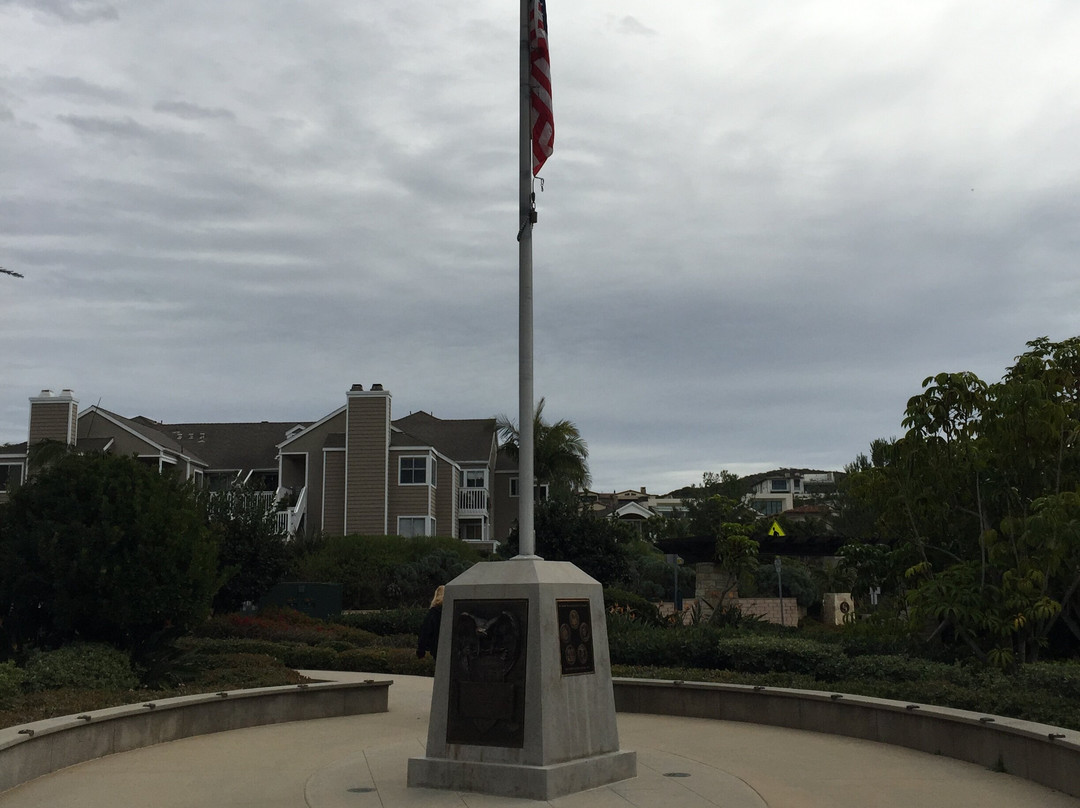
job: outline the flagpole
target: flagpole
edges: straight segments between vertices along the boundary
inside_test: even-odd
[[[532,194],[533,184],[530,83],[529,24],[529,0],[520,0],[519,173],[519,412],[519,558],[535,557],[534,508],[534,411],[532,235],[534,219]]]

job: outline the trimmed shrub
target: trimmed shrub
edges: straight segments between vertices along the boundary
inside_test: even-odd
[[[354,536],[330,537],[294,560],[292,574],[295,579],[313,581],[333,581],[343,584],[342,603],[344,609],[396,608],[404,605],[427,606],[436,586],[442,584],[481,558],[477,550],[456,539],[434,537]]]
[[[346,651],[338,656],[338,669],[359,672],[390,673],[409,675],[434,676],[435,664],[431,658],[417,659],[413,650],[406,648],[366,648]]]
[[[353,612],[334,618],[335,623],[365,631],[383,637],[398,635],[418,635],[422,623],[427,611],[427,607],[409,607],[393,609]]]
[[[641,596],[620,588],[608,587],[603,590],[604,603],[609,615],[609,624],[613,617],[645,625],[658,626],[664,624],[657,607],[654,603]]]
[[[376,636],[369,632],[337,623],[325,622],[289,609],[267,610],[257,615],[239,613],[218,616],[201,624],[194,633],[200,637],[223,639],[228,638],[265,640],[275,642],[310,644],[340,643],[344,647],[375,644]]]
[[[21,693],[22,685],[25,679],[25,673],[15,666],[14,662],[0,663],[0,708],[10,707],[14,701]]]
[[[280,656],[281,661],[290,668],[299,669],[333,670],[338,668],[338,659],[339,653],[332,648],[323,646],[293,645],[284,646]]]
[[[25,667],[25,687],[31,691],[51,690],[65,688],[123,690],[133,689],[138,686],[138,679],[133,670],[128,654],[102,643],[76,643],[56,650],[37,653],[30,659]]]
[[[1080,664],[1073,662],[1062,662],[1058,663],[1033,663],[1022,666],[1015,675],[1018,683],[1022,688],[1048,691],[1056,693],[1063,697],[1080,700]]]

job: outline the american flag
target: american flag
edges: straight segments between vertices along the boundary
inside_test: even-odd
[[[533,155],[533,174],[536,175],[552,152],[554,141],[554,125],[552,107],[546,5],[545,0],[530,0],[529,13],[529,50],[530,70],[531,136]]]

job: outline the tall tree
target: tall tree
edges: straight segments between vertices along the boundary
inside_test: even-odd
[[[217,562],[217,545],[191,487],[171,475],[164,475],[132,458],[98,454],[70,454],[49,465],[16,490],[0,511],[0,614],[13,644],[59,644],[75,639],[105,641],[139,656],[150,652],[169,636],[182,632],[208,617],[212,598],[221,584]]]
[[[574,422],[564,419],[549,423],[542,419],[545,401],[542,397],[536,408],[534,419],[534,476],[537,485],[548,485],[553,496],[565,498],[584,491],[590,483],[588,464],[588,446]],[[519,456],[520,436],[517,424],[504,415],[498,417],[497,422],[502,448],[516,461]]]
[[[855,473],[850,492],[876,511],[879,538],[887,540],[908,564],[904,577],[907,613],[919,625],[930,625],[932,636],[955,636],[982,658],[1003,666],[1037,658],[1050,632],[1060,620],[1080,639],[1080,404],[1080,336],[1056,343],[1044,337],[1033,341],[998,383],[987,384],[972,373],[941,373],[925,379],[922,392],[909,400],[902,425],[908,430],[900,439],[875,446],[875,462]]]
[[[288,568],[287,535],[278,527],[276,502],[248,486],[240,485],[221,492],[201,491],[199,495],[218,542],[220,569],[226,580],[214,599],[214,610],[227,611],[239,610],[247,601],[256,602],[275,584],[282,580]]]

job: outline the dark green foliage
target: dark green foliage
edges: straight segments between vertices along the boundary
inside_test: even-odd
[[[674,567],[665,558],[664,554],[649,542],[638,540],[628,546],[628,567],[625,579],[622,583],[622,588],[635,593],[651,601],[674,600]],[[678,570],[680,595],[685,598],[693,598],[696,575],[693,565],[679,565]]]
[[[754,634],[733,636],[710,626],[689,627],[677,630],[659,630],[637,627],[627,630],[615,629],[609,620],[609,640],[611,661],[626,664],[651,665],[681,664],[690,667],[713,668],[757,673],[766,672],[787,672],[813,674],[829,660],[840,657],[839,648],[797,638]]]
[[[404,603],[430,602],[433,593],[438,586],[443,585],[471,567],[475,562],[464,558],[457,550],[436,549],[423,557],[395,568],[392,574],[392,582],[387,593]]]
[[[396,608],[403,606],[427,606],[437,585],[443,584],[480,559],[479,552],[459,540],[437,537],[347,536],[328,538],[311,546],[311,550],[297,557],[293,563],[292,576],[297,580],[341,583],[343,587],[342,604],[344,609]]]
[[[571,561],[584,572],[605,585],[620,585],[629,576],[628,545],[632,537],[625,525],[583,509],[578,502],[560,499],[538,502],[534,515],[534,526],[536,554],[549,561]],[[500,554],[510,558],[518,553],[518,533],[516,526],[500,548]]]
[[[788,598],[793,597],[801,607],[812,607],[820,604],[822,593],[809,567],[796,559],[782,559],[782,571],[779,576],[783,586],[783,597]],[[778,575],[773,563],[758,564],[754,574],[754,581],[756,588],[756,595],[764,597],[776,597],[778,589]],[[752,596],[748,591],[745,596]]]
[[[325,622],[290,609],[265,610],[257,615],[235,613],[216,616],[197,627],[194,632],[196,636],[216,639],[231,638],[317,645],[344,643],[343,647],[373,644],[376,639],[374,634],[359,628],[333,622]]]
[[[606,587],[603,591],[603,595],[605,606],[609,615],[609,622],[614,619],[637,624],[657,626],[665,624],[657,607],[652,601],[637,594],[620,588]]]
[[[556,499],[572,500],[589,486],[588,448],[576,425],[564,418],[550,424],[543,419],[544,398],[537,405],[533,421],[534,473],[536,485],[548,485],[550,496]],[[513,460],[518,461],[520,440],[519,431],[515,422],[505,416],[501,416],[496,420],[501,442],[501,447]]]
[[[944,372],[924,379],[922,391],[907,402],[901,438],[873,443],[871,458],[860,457],[842,493],[853,516],[874,515],[874,537],[890,547],[884,551],[862,543],[844,551],[848,563],[857,573],[857,589],[878,583],[891,598],[891,608],[911,618],[911,629],[936,643],[963,647],[981,660],[1003,668],[1038,660],[1054,628],[1059,629],[1054,649],[1074,656],[1080,648],[1080,454],[1077,450],[1080,422],[1080,336],[1055,343],[1044,337],[1033,341],[999,382],[988,384],[969,372]]]
[[[190,486],[131,458],[95,454],[63,456],[19,488],[0,510],[0,612],[13,644],[57,645],[74,639],[102,641],[139,655],[198,624],[209,614],[211,601],[221,582],[217,566],[217,546]]]
[[[426,607],[405,608],[356,612],[341,615],[333,620],[343,625],[367,631],[380,636],[407,635],[418,635],[422,623],[427,611]]]
[[[202,492],[201,497],[219,545],[219,562],[225,581],[215,597],[213,605],[216,611],[236,611],[247,601],[255,603],[275,584],[282,580],[288,568],[287,536],[278,530],[275,504],[260,493],[245,486],[239,486],[220,492]]]
[[[134,689],[139,683],[138,678],[133,671],[128,654],[104,644],[94,643],[75,643],[56,650],[36,653],[30,658],[25,667],[25,688],[32,691],[73,688],[125,690]]]
[[[12,662],[0,663],[0,709],[5,709],[11,706],[16,698],[22,691],[22,686],[25,680],[25,673]]]

